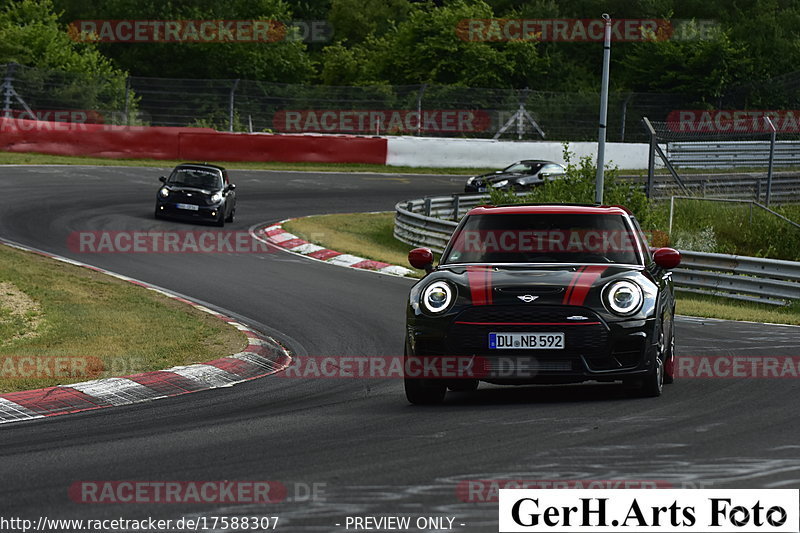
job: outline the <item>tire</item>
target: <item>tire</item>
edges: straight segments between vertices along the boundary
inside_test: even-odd
[[[651,372],[648,373],[641,383],[641,387],[639,391],[639,396],[644,397],[659,397],[662,393],[664,382],[664,367],[663,362],[658,355],[655,359],[655,365]]]
[[[459,392],[472,392],[478,389],[479,383],[478,379],[460,379],[458,380],[450,381],[447,386],[450,391]]]
[[[655,358],[655,366],[645,376],[638,378],[634,378],[623,380],[623,385],[628,395],[632,397],[659,397],[662,393],[665,380],[664,364],[660,356],[656,353]]]
[[[442,403],[446,395],[447,387],[444,380],[430,379],[410,378],[404,376],[404,387],[407,400],[412,404],[417,405],[434,405]],[[408,368],[408,351],[406,347],[404,355],[404,368]]]
[[[225,222],[230,223],[231,223],[234,221],[235,211],[236,210],[235,207],[234,207],[227,218],[225,218]]]
[[[433,380],[428,380],[412,378],[404,378],[404,383],[406,398],[411,404],[420,405],[434,405],[441,404],[446,396],[447,388],[444,383],[432,383]]]
[[[664,384],[670,384],[674,383],[675,377],[675,368],[674,370],[675,362],[674,356],[675,352],[674,322],[671,327],[670,336],[669,340],[667,341],[662,359],[664,363]]]
[[[162,219],[163,218],[159,210],[157,205],[154,211],[154,218],[158,220]]]
[[[218,227],[224,227],[225,222],[224,215],[224,211],[219,214],[219,215],[216,220],[214,220],[213,224]]]

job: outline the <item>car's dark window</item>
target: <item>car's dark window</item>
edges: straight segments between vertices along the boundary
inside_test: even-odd
[[[635,217],[631,216],[630,219],[633,225],[640,238],[641,245],[645,260],[649,264],[652,260],[652,253],[650,248],[651,244],[649,241],[648,236],[642,229],[638,221]]]
[[[168,184],[178,186],[193,187],[203,189],[218,189],[222,188],[221,181],[221,175],[219,171],[193,168],[180,168],[173,171],[167,182]]]
[[[542,169],[542,173],[545,174],[556,175],[560,175],[565,173],[565,169],[561,166],[556,164],[547,164]]]
[[[451,241],[451,246],[441,263],[607,263],[640,264],[636,237],[624,216],[611,214],[497,214],[471,215]]]
[[[518,162],[504,169],[503,172],[509,172],[531,174],[535,173],[542,167],[543,163]]]

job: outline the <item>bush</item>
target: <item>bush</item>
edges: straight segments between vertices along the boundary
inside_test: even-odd
[[[491,203],[495,205],[522,203],[563,203],[594,204],[597,166],[589,156],[582,157],[574,164],[574,153],[569,150],[569,145],[565,142],[563,152],[566,165],[566,177],[548,180],[523,196],[517,196],[512,192],[493,189],[489,191]],[[606,166],[604,177],[604,205],[620,205],[629,209],[637,218],[644,229],[655,229],[656,218],[650,202],[642,190],[635,185],[622,182],[618,179],[618,168]]]

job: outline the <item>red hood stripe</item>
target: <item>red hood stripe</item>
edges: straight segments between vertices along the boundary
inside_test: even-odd
[[[492,269],[484,267],[467,267],[468,282],[470,287],[472,303],[474,305],[491,305],[493,300],[492,295]]]
[[[588,267],[584,266],[578,268],[571,278],[569,283],[562,302],[565,305],[569,305],[569,303],[575,283],[577,282],[580,277],[581,273]]]
[[[579,271],[577,279],[571,283],[570,288],[565,296],[565,303],[568,305],[582,306],[589,291],[597,279],[609,268],[605,266],[587,266],[581,271]]]

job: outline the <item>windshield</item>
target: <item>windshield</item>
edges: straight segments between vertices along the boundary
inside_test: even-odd
[[[188,168],[181,168],[172,172],[167,182],[168,184],[178,186],[192,187],[202,189],[218,189],[222,188],[221,183],[221,177],[218,172],[211,170]]]
[[[511,165],[503,170],[503,172],[528,173],[534,173],[538,171],[543,165],[543,163],[518,162]]]
[[[450,246],[442,260],[442,264],[465,263],[607,263],[640,264],[636,238],[622,215],[596,214],[521,214],[491,214],[470,216],[457,234],[452,238]]]

